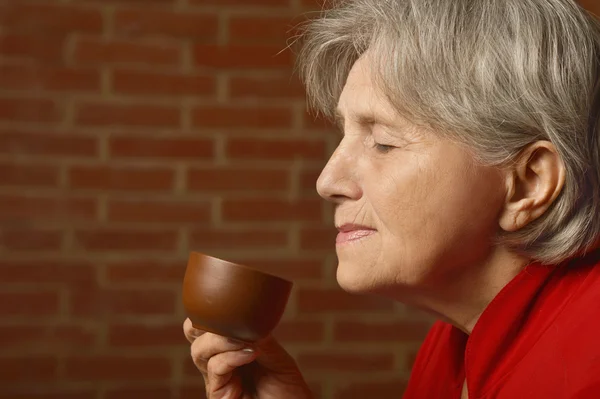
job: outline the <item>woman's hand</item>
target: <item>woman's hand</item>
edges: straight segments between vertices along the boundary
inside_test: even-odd
[[[186,319],[183,326],[185,335],[191,344],[191,357],[204,378],[208,399],[311,399],[312,395],[294,360],[274,339],[270,337],[263,341],[252,345],[247,344],[193,328],[190,320]]]

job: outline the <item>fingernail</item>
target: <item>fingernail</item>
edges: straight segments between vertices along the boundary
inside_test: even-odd
[[[247,356],[254,354],[255,352],[256,351],[252,348],[246,348],[242,349],[242,351],[244,355],[249,355]]]

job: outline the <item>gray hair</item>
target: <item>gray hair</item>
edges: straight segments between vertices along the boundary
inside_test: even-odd
[[[590,250],[600,237],[600,147],[596,122],[599,104],[594,104],[594,89],[600,77],[600,23],[572,0],[339,0],[305,25],[300,37],[303,44],[298,58],[300,75],[306,87],[310,106],[331,118],[349,72],[355,62],[368,51],[373,61],[374,79],[398,112],[416,124],[426,127],[471,149],[477,160],[487,165],[502,167],[510,164],[527,145],[539,140],[548,140],[556,146],[566,168],[566,185],[550,209],[540,218],[516,232],[499,234],[498,240],[534,259],[547,264],[555,264]]]

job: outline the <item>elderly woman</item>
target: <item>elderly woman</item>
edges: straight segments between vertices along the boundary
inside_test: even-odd
[[[311,104],[338,123],[343,136],[316,184],[321,196],[335,204],[335,225],[339,231],[336,246],[338,258],[337,281],[348,292],[381,295],[428,311],[439,318],[421,348],[404,398],[600,398],[600,251],[596,250],[600,233],[600,145],[598,135],[600,56],[600,24],[572,0],[349,0],[340,2],[306,27],[299,62]],[[187,319],[183,328],[192,345],[192,356],[206,381],[209,398],[299,399],[312,397],[294,361],[272,338],[252,346],[193,329]]]

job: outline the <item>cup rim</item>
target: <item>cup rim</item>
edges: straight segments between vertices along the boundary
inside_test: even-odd
[[[248,266],[243,264],[231,262],[215,256],[209,255],[205,253],[198,251],[190,251],[188,258],[188,266],[190,262],[190,259],[194,256],[198,258],[202,258],[202,257],[217,261],[228,266],[241,268],[254,273],[260,274],[265,276],[288,284],[293,285],[293,281],[274,274],[268,273],[253,267]]]

